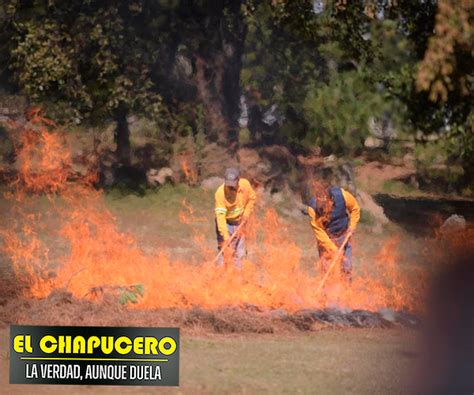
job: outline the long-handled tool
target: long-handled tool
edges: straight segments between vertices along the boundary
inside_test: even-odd
[[[234,238],[238,235],[246,222],[247,221],[242,221],[229,238],[222,246],[216,257],[215,257],[211,263],[211,265],[216,263],[220,257],[224,252],[230,245]]]
[[[348,231],[345,237],[343,242],[339,247],[335,255],[334,255],[330,265],[319,285],[316,291],[318,295],[327,280],[327,278],[337,262],[338,262],[341,255],[352,234],[352,231]]]

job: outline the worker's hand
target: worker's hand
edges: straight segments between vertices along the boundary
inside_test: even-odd
[[[338,251],[338,248],[336,244],[334,243],[333,242],[331,248],[328,252],[331,256],[335,255]]]

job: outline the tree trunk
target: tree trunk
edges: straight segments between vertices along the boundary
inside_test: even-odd
[[[125,104],[120,104],[116,110],[115,113],[116,128],[114,137],[117,148],[116,149],[117,158],[120,164],[127,166],[129,166],[131,161],[130,133],[127,118],[128,113],[128,109]]]
[[[240,74],[242,63],[242,56],[246,32],[246,27],[242,13],[240,9],[241,1],[234,0],[224,5],[218,17],[212,19],[207,30],[214,33],[214,39],[202,46],[199,53],[196,57],[196,85],[198,96],[204,106],[208,126],[209,134],[223,144],[229,144],[236,138],[237,134],[238,121],[240,113]]]
[[[228,121],[224,113],[221,101],[218,96],[222,92],[221,83],[223,75],[223,58],[221,53],[211,60],[206,60],[199,55],[196,60],[196,85],[198,96],[204,107],[208,131],[210,136],[217,139],[220,143],[226,143],[229,127]],[[210,70],[212,77],[207,79]]]
[[[226,61],[224,67],[222,98],[224,112],[229,124],[230,139],[238,139],[238,122],[240,115],[240,98],[241,94],[240,83],[240,74],[242,67],[242,57],[244,49],[247,27],[240,9],[241,7],[241,1],[232,1],[230,6],[230,10],[229,14],[232,15],[232,21],[233,29],[225,34],[223,46]]]

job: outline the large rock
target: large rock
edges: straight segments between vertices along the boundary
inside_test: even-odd
[[[385,225],[389,223],[389,219],[386,216],[382,207],[377,204],[371,196],[367,193],[363,191],[358,191],[359,198],[359,202],[362,210],[369,212],[373,218],[377,221],[377,223],[381,225]]]
[[[168,181],[174,184],[174,173],[172,169],[168,167],[164,167],[160,169],[149,169],[146,174],[147,180],[147,184],[151,187],[164,185]]]
[[[385,144],[383,140],[373,136],[369,136],[365,139],[364,144],[364,146],[367,148],[381,148],[385,146]]]
[[[454,214],[447,218],[445,222],[443,224],[440,229],[440,231],[444,234],[462,231],[466,228],[466,221],[464,217],[463,216]]]

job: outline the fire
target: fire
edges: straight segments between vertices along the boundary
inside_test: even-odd
[[[212,261],[217,251],[209,251],[202,234],[195,233],[196,250],[204,259],[196,264],[173,259],[165,251],[155,255],[145,254],[138,246],[132,235],[119,232],[116,220],[103,201],[102,193],[91,186],[91,176],[71,181],[71,158],[56,127],[37,115],[19,134],[18,155],[21,164],[18,178],[13,186],[15,192],[8,196],[15,202],[14,220],[7,229],[1,229],[2,251],[10,259],[18,278],[27,282],[26,296],[42,299],[58,289],[66,290],[78,298],[98,299],[100,289],[124,290],[139,285],[144,288],[144,295],[137,298],[136,308],[192,307],[197,306],[211,309],[225,306],[247,304],[292,310],[338,306],[376,310],[382,307],[414,309],[419,307],[419,288],[413,287],[409,278],[401,271],[397,256],[398,241],[392,238],[382,248],[371,269],[356,275],[351,288],[340,282],[341,277],[337,270],[332,271],[324,288],[318,289],[323,274],[315,275],[302,266],[302,252],[274,210],[267,210],[263,216],[255,218],[245,232],[252,254],[241,271],[231,267],[217,268]],[[180,219],[189,225],[205,220],[205,214],[199,214],[184,200]],[[42,213],[36,213],[31,202],[38,199],[38,193],[48,197],[48,208]],[[56,219],[55,229],[48,229],[45,216]]]
[[[197,183],[198,176],[196,167],[190,164],[190,161],[187,156],[190,154],[184,153],[180,162],[182,171],[183,171],[185,178],[185,179],[189,184],[194,185]]]

